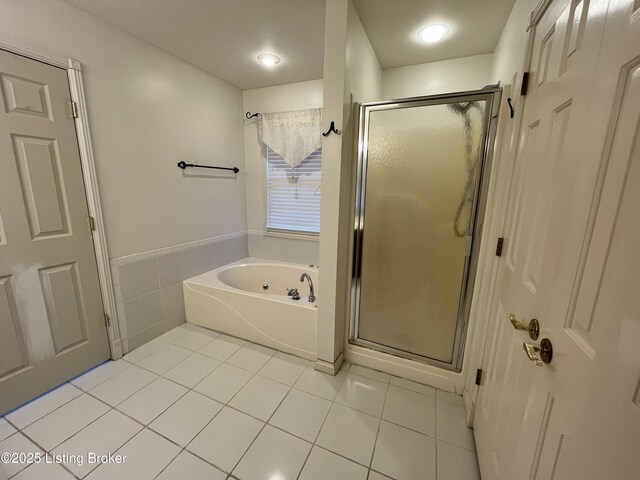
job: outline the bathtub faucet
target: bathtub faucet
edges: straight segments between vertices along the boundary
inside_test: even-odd
[[[309,274],[305,272],[300,278],[300,282],[304,282],[305,277],[306,278],[309,284],[310,292],[308,299],[309,302],[314,302],[316,298],[314,292],[314,288],[312,280]]]

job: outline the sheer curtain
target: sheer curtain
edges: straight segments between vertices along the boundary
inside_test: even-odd
[[[321,147],[321,109],[311,109],[298,111],[261,114],[258,123],[258,131],[261,141],[280,156],[290,167],[295,167]]]

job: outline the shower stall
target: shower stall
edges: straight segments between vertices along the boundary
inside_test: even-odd
[[[354,250],[349,341],[354,344],[459,371],[461,366],[476,266],[491,155],[501,91],[497,86],[476,91],[362,104],[360,108],[358,156],[355,196]]]

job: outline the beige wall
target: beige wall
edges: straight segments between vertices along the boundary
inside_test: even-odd
[[[93,142],[110,256],[116,257],[246,230],[246,219],[243,154],[242,96],[241,91],[171,56],[64,3],[54,0],[3,0],[0,4],[0,34],[77,59],[82,63]],[[184,177],[175,164],[180,161],[240,166],[241,172],[237,178]]]
[[[389,69],[382,71],[382,98],[387,99],[394,99],[418,96],[422,96],[479,89],[493,82],[492,73],[494,66],[494,54],[486,54],[403,67]]]
[[[244,143],[246,190],[249,255],[256,257],[310,264],[319,264],[319,240],[312,240],[266,236],[266,206],[264,145],[260,142],[257,132],[257,119],[244,122]],[[278,112],[318,108],[322,108],[323,96],[323,79],[258,89],[243,91],[243,112]]]

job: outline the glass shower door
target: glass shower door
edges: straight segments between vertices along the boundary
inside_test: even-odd
[[[456,370],[460,365],[459,347],[464,334],[473,269],[474,231],[493,100],[493,90],[474,94],[433,97],[403,101],[365,104],[361,107],[360,152],[357,189],[355,286],[351,338],[352,342],[411,358],[430,361]]]

